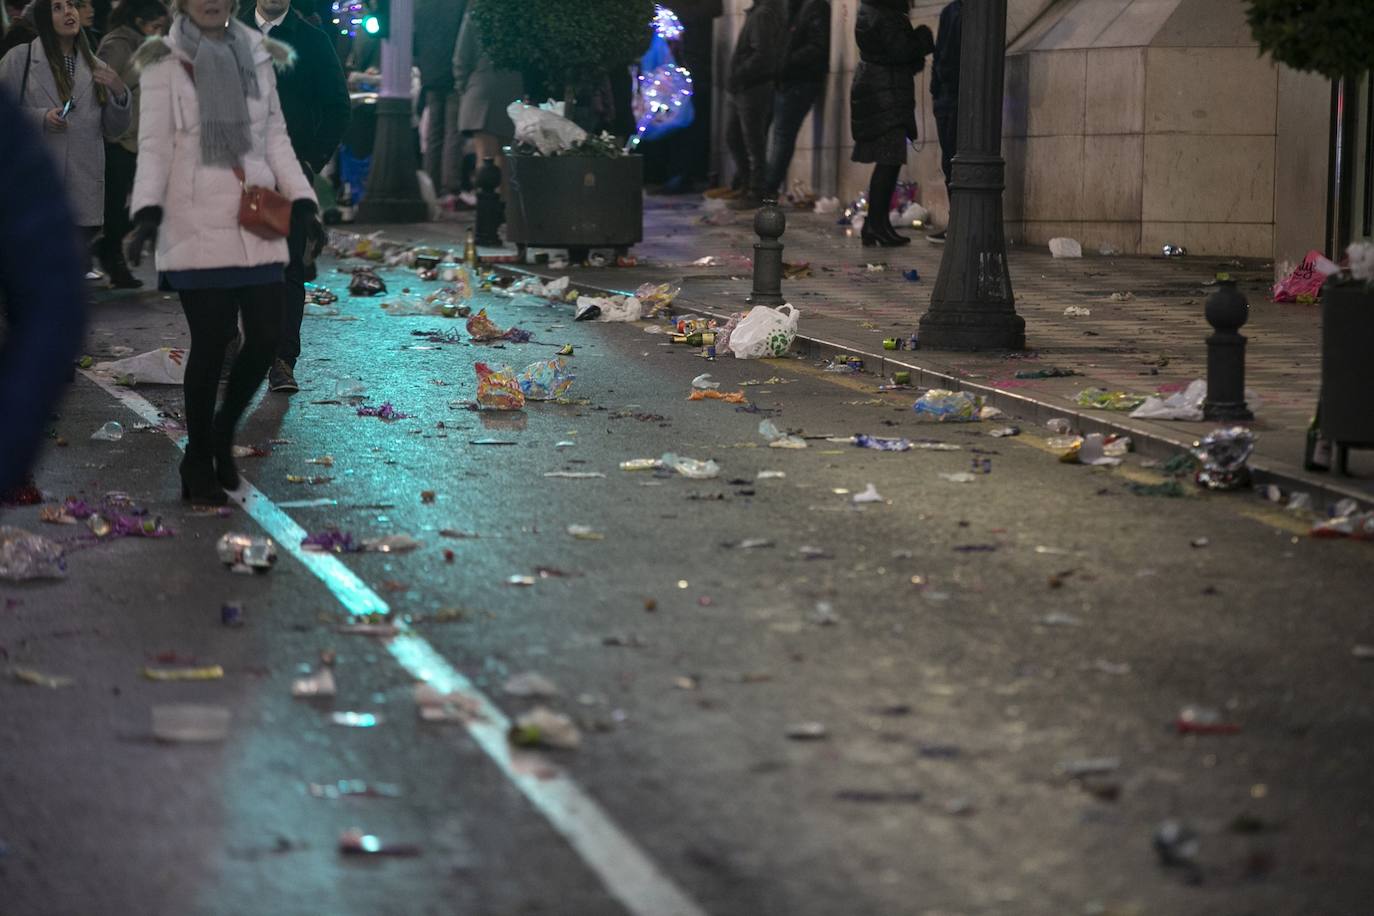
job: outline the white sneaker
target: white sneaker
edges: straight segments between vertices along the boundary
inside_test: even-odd
[[[106,280],[106,275],[99,270],[91,269],[86,272],[85,276],[85,280],[89,282],[96,283]]]

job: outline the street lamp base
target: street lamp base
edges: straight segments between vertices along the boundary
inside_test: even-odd
[[[420,194],[410,118],[410,101],[404,98],[381,98],[376,105],[376,136],[372,166],[368,177],[366,193],[358,208],[357,221],[364,223],[403,223],[424,222],[429,218],[428,208]]]
[[[968,303],[960,310],[957,304],[946,303],[944,307],[928,311],[919,321],[919,338],[921,349],[961,351],[990,350],[1023,350],[1025,346],[1025,320],[1013,312],[973,312],[978,303]]]
[[[1229,422],[1242,421],[1250,421],[1254,419],[1254,414],[1248,407],[1247,403],[1243,401],[1237,403],[1233,402],[1217,403],[1203,402],[1203,418],[1207,421]]]

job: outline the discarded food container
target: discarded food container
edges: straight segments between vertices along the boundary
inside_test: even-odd
[[[61,544],[12,526],[0,526],[0,579],[15,581],[42,578],[60,578],[66,575],[65,551]]]

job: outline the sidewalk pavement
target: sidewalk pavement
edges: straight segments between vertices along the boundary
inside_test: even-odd
[[[1105,257],[1087,250],[1082,260],[1055,260],[1046,249],[1011,246],[1008,255],[1017,311],[1026,321],[1027,350],[1021,353],[968,353],[883,350],[884,337],[910,337],[927,307],[943,251],[912,230],[913,244],[899,249],[867,248],[833,217],[789,209],[784,258],[790,264],[809,263],[809,275],[783,281],[783,294],[802,314],[797,351],[815,359],[843,353],[862,356],[869,374],[910,369],[914,386],[961,388],[980,394],[1025,425],[1069,416],[1081,430],[1131,434],[1137,452],[1149,458],[1167,458],[1220,424],[1130,419],[1126,413],[1079,407],[1074,396],[1089,386],[1140,394],[1173,393],[1206,374],[1204,304],[1218,271],[1228,271],[1249,299],[1247,375],[1258,445],[1251,465],[1257,482],[1310,493],[1318,507],[1348,496],[1374,504],[1374,453],[1351,451],[1350,477],[1303,471],[1305,433],[1317,403],[1320,376],[1319,307],[1269,302],[1268,290],[1273,267],[1267,262],[1209,257]],[[751,290],[752,214],[707,209],[700,198],[647,197],[643,243],[634,249],[638,266],[552,270],[541,264],[527,268],[546,277],[567,272],[578,290],[628,292],[647,281],[682,283],[677,310],[725,316],[748,308],[744,301]],[[413,227],[350,227],[354,232],[382,228],[391,236],[461,241],[470,222],[464,220]],[[1014,378],[1018,371],[1051,367],[1078,370],[1083,376],[1031,380]],[[1066,317],[1069,305],[1090,309],[1088,317]],[[705,267],[692,263],[710,255],[716,263]],[[918,270],[920,281],[904,279],[910,269]]]

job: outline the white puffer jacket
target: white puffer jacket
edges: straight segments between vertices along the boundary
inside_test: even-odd
[[[156,247],[156,266],[159,271],[258,266],[289,261],[286,239],[267,240],[242,229],[237,221],[242,187],[230,168],[203,165],[200,150],[200,118],[195,85],[184,67],[192,61],[171,37],[147,40],[135,55],[142,72],[137,171],[129,211],[136,214],[145,207],[161,207],[163,214]],[[261,90],[258,98],[248,100],[252,146],[242,164],[248,185],[274,187],[290,200],[316,199],[291,146],[278,97],[274,66],[290,66],[292,50],[233,19],[230,26],[250,44]]]

